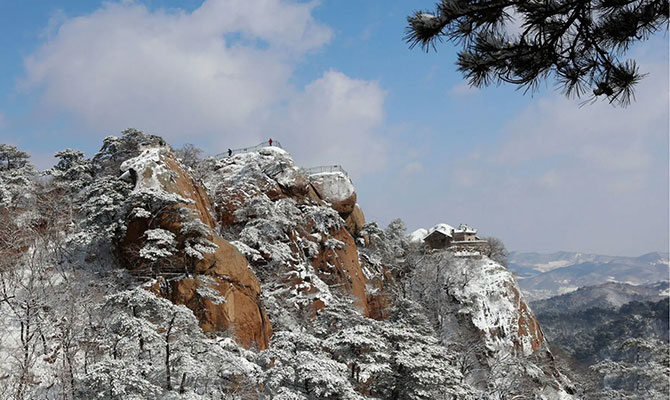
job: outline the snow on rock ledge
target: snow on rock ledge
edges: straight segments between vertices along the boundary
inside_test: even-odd
[[[267,147],[255,152],[241,153],[234,156],[219,160],[215,159],[207,159],[207,173],[204,179],[204,183],[215,202],[217,219],[222,225],[227,226],[239,222],[234,213],[257,196],[264,195],[274,201],[284,198],[292,198],[305,203],[323,203],[310,185],[306,176],[302,173],[301,169],[295,166],[289,154],[283,150],[275,147]]]

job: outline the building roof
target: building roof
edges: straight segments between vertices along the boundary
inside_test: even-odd
[[[447,224],[443,223],[436,225],[429,230],[427,236],[435,232],[438,232],[446,236],[451,237],[452,237],[454,229],[454,228]]]

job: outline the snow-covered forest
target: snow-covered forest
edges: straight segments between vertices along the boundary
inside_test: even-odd
[[[0,399],[490,399],[667,398],[668,359],[653,359],[655,370],[637,374],[637,391],[618,392],[627,369],[649,364],[644,341],[624,343],[625,361],[597,364],[605,378],[595,384],[581,385],[565,363],[558,362],[511,272],[485,255],[462,257],[448,251],[428,251],[419,243],[410,242],[401,219],[384,228],[365,220],[350,179],[338,171],[311,175],[295,164],[287,151],[271,146],[229,157],[200,159],[193,149],[173,149],[159,137],[129,128],[118,137],[107,137],[92,159],[72,148],[56,153],[58,163],[49,170],[37,171],[25,153],[8,144],[0,146]],[[652,386],[639,383],[648,377]]]

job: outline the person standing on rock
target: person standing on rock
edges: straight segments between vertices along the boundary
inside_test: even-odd
[[[228,155],[229,157],[232,156],[232,151],[229,147],[228,151]]]
[[[271,145],[272,147],[273,140],[270,138],[268,142],[270,147]]]

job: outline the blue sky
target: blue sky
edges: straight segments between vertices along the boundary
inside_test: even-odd
[[[629,255],[668,250],[668,34],[661,34],[629,52],[649,75],[639,86],[636,103],[624,110],[600,103],[582,108],[554,91],[552,81],[531,97],[508,86],[470,90],[454,67],[456,49],[445,43],[435,52],[410,51],[402,40],[406,16],[417,7],[430,7],[433,2],[328,0],[316,3],[269,0],[149,1],[100,2],[92,1],[0,1],[0,142],[10,142],[33,154],[33,160],[40,168],[50,167],[53,153],[66,147],[80,148],[92,156],[104,138],[130,126],[163,136],[172,144],[194,143],[212,154],[272,137],[282,142],[300,165],[342,164],[353,176],[366,217],[383,225],[399,216],[410,230],[442,222],[474,224],[484,236],[498,236],[513,250],[542,252],[564,250]]]

